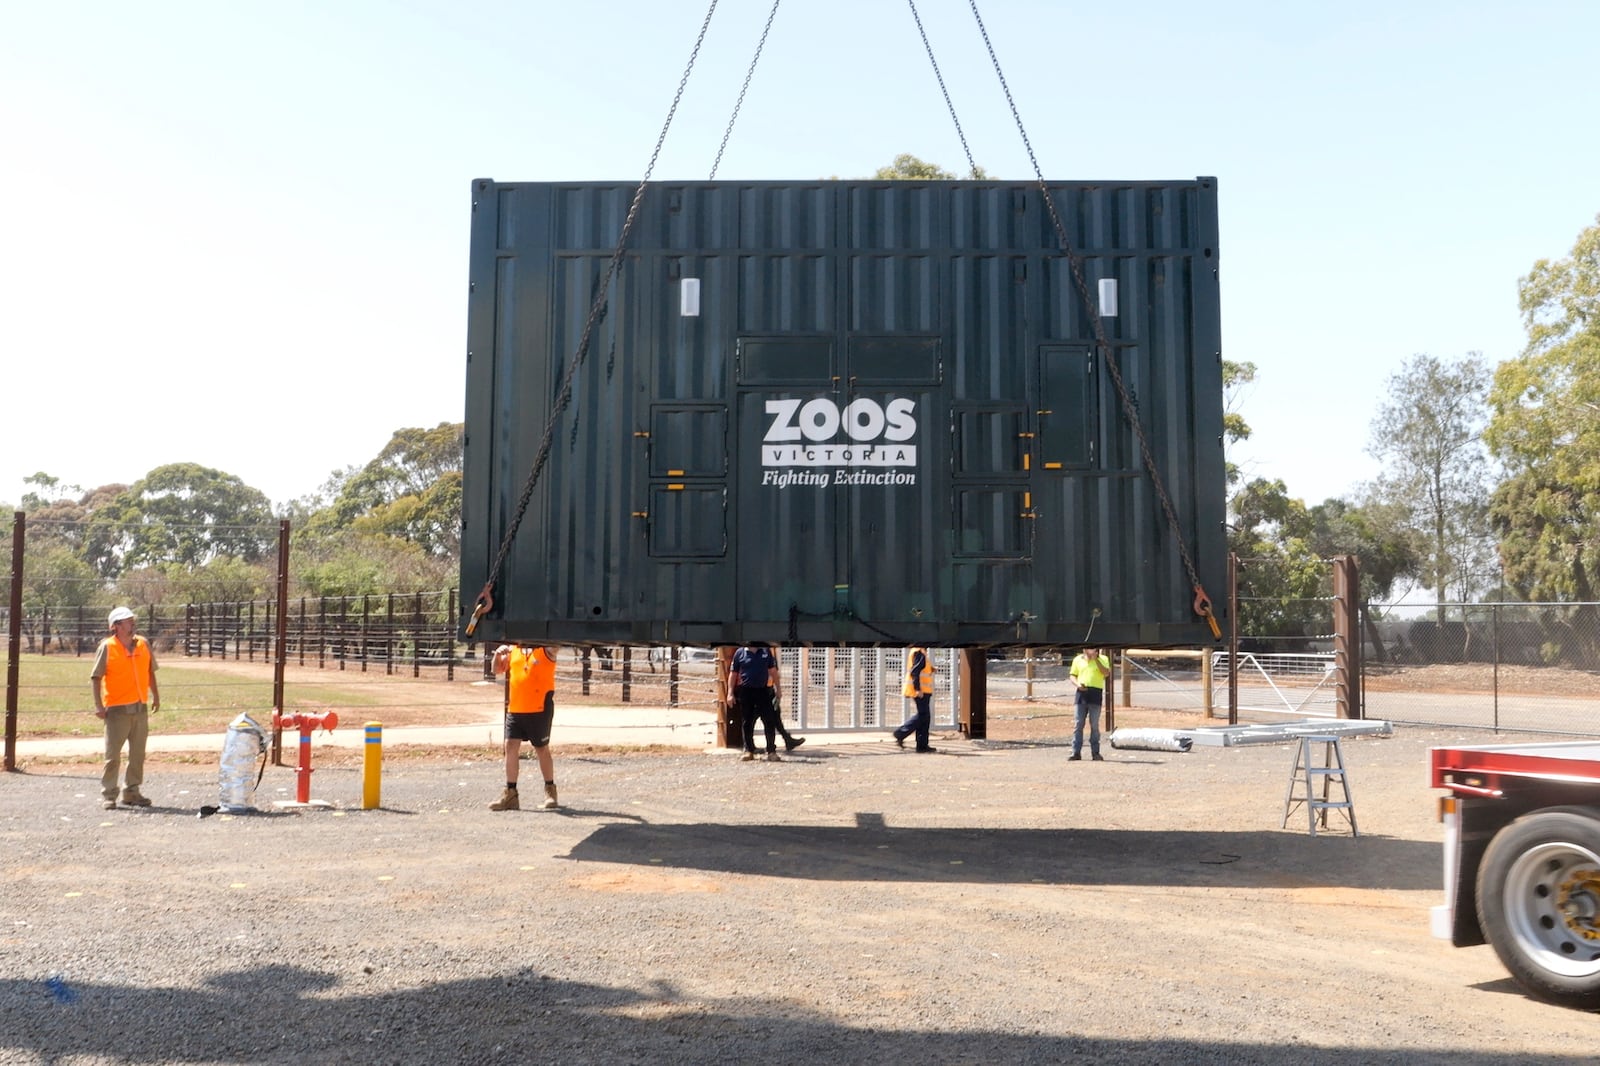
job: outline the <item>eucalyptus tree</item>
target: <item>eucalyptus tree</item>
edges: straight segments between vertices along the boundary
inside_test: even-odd
[[[1488,456],[1482,439],[1487,417],[1486,397],[1491,375],[1478,353],[1472,353],[1452,363],[1427,354],[1416,354],[1387,379],[1387,395],[1372,423],[1369,452],[1383,464],[1374,486],[1376,498],[1404,509],[1409,525],[1426,539],[1421,574],[1441,607],[1452,598],[1466,599],[1484,584],[1484,556],[1492,544],[1487,505],[1492,485]]]

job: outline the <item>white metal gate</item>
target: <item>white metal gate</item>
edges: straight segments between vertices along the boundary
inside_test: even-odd
[[[1336,717],[1337,713],[1337,694],[1335,688],[1335,662],[1333,654],[1241,653],[1238,660],[1238,699],[1240,712]],[[1232,667],[1228,651],[1213,652],[1213,688],[1220,693],[1220,706],[1226,707],[1228,678]]]
[[[899,726],[913,713],[912,701],[901,696],[904,677],[904,648],[799,648],[785,647],[778,649],[783,681],[782,711],[786,726],[797,731],[866,731],[889,730]],[[952,730],[959,720],[960,652],[955,649],[928,649],[936,673],[932,709],[934,729]]]

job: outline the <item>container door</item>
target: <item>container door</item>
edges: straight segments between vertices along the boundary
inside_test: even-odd
[[[941,341],[936,335],[853,335],[847,340],[838,434],[846,449],[845,463],[835,468],[834,479],[842,491],[849,542],[837,580],[836,599],[855,616],[876,627],[878,637],[910,643],[923,635],[905,627],[931,622],[936,616],[937,562],[946,555],[946,531],[950,528],[948,476],[948,405],[942,402]]]
[[[835,437],[839,419],[835,343],[828,335],[741,336],[736,351],[736,477],[734,497],[736,616],[740,622],[787,623],[792,611],[797,618],[831,617],[843,538],[838,513],[841,497],[833,478],[841,457]]]

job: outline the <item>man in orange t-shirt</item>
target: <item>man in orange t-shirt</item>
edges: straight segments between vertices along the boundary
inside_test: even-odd
[[[553,647],[503,645],[495,650],[492,662],[494,674],[508,676],[504,725],[505,789],[500,800],[490,804],[490,810],[520,810],[518,783],[521,742],[525,740],[532,744],[544,781],[544,799],[541,809],[554,809],[559,807],[549,744],[553,722],[556,653]]]

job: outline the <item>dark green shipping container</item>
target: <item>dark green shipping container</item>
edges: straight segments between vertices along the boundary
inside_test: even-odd
[[[1225,545],[1216,181],[1203,178],[1176,182],[1050,183],[1050,192],[1093,295],[1114,279],[1119,313],[1101,320],[1176,519],[1170,523],[1114,383],[1036,183],[867,181],[661,183],[650,185],[553,433],[548,458],[493,587],[494,607],[479,621],[477,637],[561,643],[1054,645],[1093,640],[1117,647],[1212,644],[1179,539],[1222,616]],[[499,183],[480,179],[472,188],[462,579],[467,602],[492,574],[636,189],[621,183]]]

